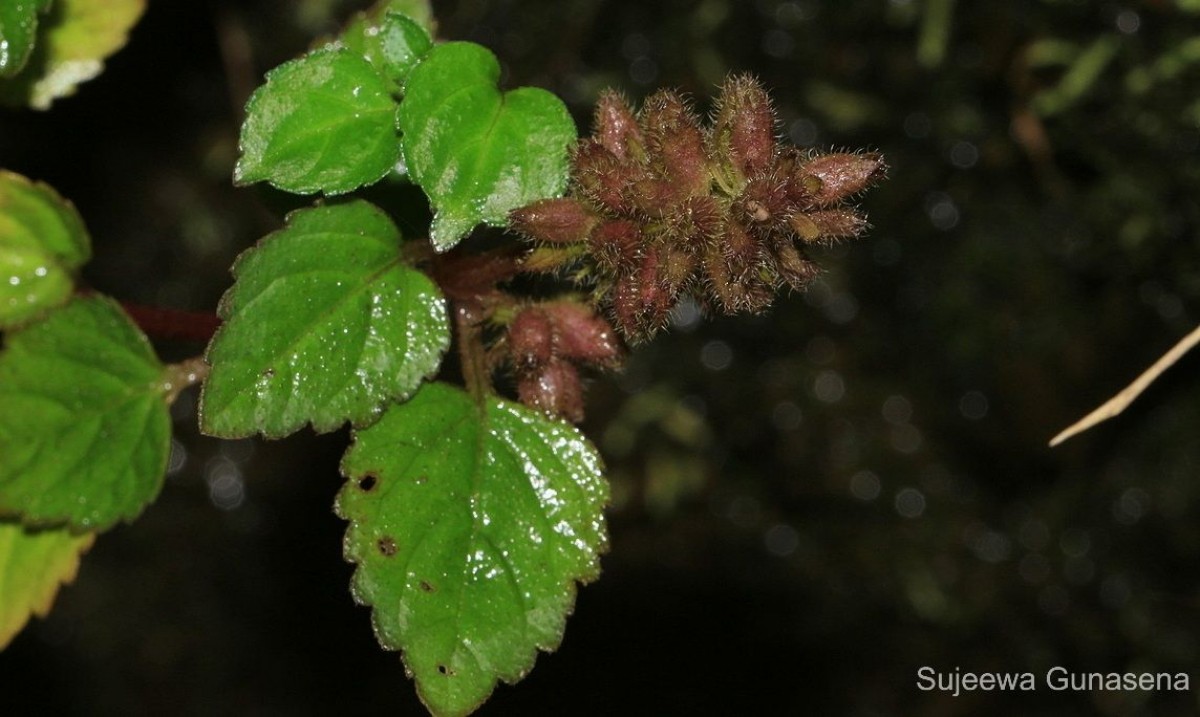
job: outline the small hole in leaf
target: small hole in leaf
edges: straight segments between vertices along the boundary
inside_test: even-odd
[[[379,539],[377,544],[379,551],[383,556],[388,557],[395,555],[397,551],[397,547],[394,539],[389,536],[384,536]]]
[[[376,475],[372,473],[367,473],[358,481],[358,487],[365,492],[369,492],[376,486],[378,479]]]
[[[447,676],[452,676],[456,673],[447,666],[443,664],[438,664],[437,668],[440,673]]]
[[[427,581],[422,580],[419,584],[420,589],[425,592],[429,593],[435,591],[435,587]]]

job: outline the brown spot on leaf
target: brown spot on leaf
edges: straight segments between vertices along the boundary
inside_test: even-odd
[[[425,592],[430,593],[435,591],[435,587],[430,583],[428,581],[422,580],[419,584],[420,589]]]
[[[377,545],[380,553],[386,557],[390,557],[396,554],[397,550],[397,546],[393,538],[389,536],[384,536],[378,539]]]
[[[415,483],[419,485],[423,485],[427,482],[428,478],[426,474],[419,474],[415,479]]]

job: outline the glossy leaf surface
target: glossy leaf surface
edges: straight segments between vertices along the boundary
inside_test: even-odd
[[[432,47],[432,41],[427,31],[417,22],[398,12],[387,11],[377,20],[366,14],[361,14],[342,32],[341,39],[346,48],[364,57],[387,79],[390,91],[398,95],[401,91],[408,74]]]
[[[390,95],[386,81],[365,58],[344,48],[324,48],[277,67],[267,74],[266,83],[255,91],[248,102],[240,139],[241,156],[235,168],[235,182],[241,185],[264,181],[289,192],[304,194],[320,192],[331,195],[342,194],[380,180],[401,156],[396,130],[396,105]]]
[[[105,59],[127,44],[129,32],[145,10],[145,0],[54,0],[48,12],[39,19],[34,49],[23,70],[12,80],[0,86],[0,97],[9,104],[26,104],[36,109],[48,109],[54,100],[73,94],[78,85],[95,77],[103,71]]]
[[[49,5],[49,0],[7,0],[0,4],[0,78],[12,77],[23,68],[34,46],[37,23],[37,15]]]
[[[357,432],[341,468],[349,480],[338,496],[337,514],[351,521],[344,544],[347,558],[358,564],[352,587],[357,600],[372,607],[377,637],[387,649],[400,649],[425,704],[437,715],[467,714],[488,697],[498,679],[515,683],[531,669],[538,649],[551,650],[558,645],[574,601],[575,583],[598,576],[598,555],[607,547],[603,511],[609,493],[596,450],[575,428],[494,396],[481,405],[461,389],[435,382],[424,386],[409,402],[391,407],[373,426]]]
[[[6,335],[6,347],[0,355],[0,516],[16,516],[29,525],[54,525],[65,521],[78,530],[102,530],[122,519],[131,521],[158,493],[162,484],[170,445],[170,423],[163,379],[165,370],[146,339],[115,302],[103,297],[78,298],[23,328]]]
[[[213,367],[201,396],[201,427],[209,435],[232,437],[261,433],[269,437],[282,437],[310,422],[317,431],[332,431],[348,420],[359,425],[375,418],[387,402],[408,396],[436,369],[449,342],[449,327],[444,298],[429,277],[403,263],[399,231],[382,211],[365,201],[298,210],[289,215],[286,226],[243,254],[234,265],[235,284],[220,301],[219,314],[226,322],[213,339],[206,358]]]
[[[433,12],[430,0],[380,0],[367,11],[367,15],[376,19],[382,18],[385,13],[394,12],[406,16],[419,25],[431,36],[436,35],[437,22]]]
[[[409,75],[399,115],[404,155],[409,175],[426,191],[435,212],[430,238],[439,252],[453,247],[477,224],[504,225],[509,211],[542,198],[560,195],[566,186],[569,148],[576,136],[574,124],[563,103],[555,95],[538,88],[523,88],[503,93],[496,86],[501,69],[493,53],[474,43],[456,42],[436,46]]]
[[[47,186],[10,172],[0,171],[0,328],[6,328],[27,320],[41,311],[67,301],[73,289],[73,273],[90,258],[90,240],[83,223],[73,205]]]
[[[91,546],[94,540],[94,533],[75,535],[65,528],[35,531],[30,531],[19,522],[0,522],[0,649],[4,648],[23,627],[31,615],[43,617],[49,612],[60,585],[72,582],[77,572],[81,554]]]

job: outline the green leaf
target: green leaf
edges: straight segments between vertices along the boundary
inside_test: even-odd
[[[381,0],[365,12],[368,17],[377,20],[390,12],[398,13],[407,17],[421,26],[431,38],[436,34],[437,24],[431,5],[430,0]]]
[[[50,0],[9,0],[0,4],[0,77],[11,77],[22,70],[33,49],[37,23],[37,14],[48,6]]]
[[[598,575],[598,555],[607,547],[603,509],[609,495],[596,449],[573,427],[494,396],[479,403],[460,389],[434,382],[423,387],[409,402],[391,407],[373,426],[357,432],[341,466],[349,481],[339,493],[335,511],[351,522],[343,545],[348,559],[358,564],[352,588],[357,601],[372,606],[377,639],[388,649],[400,649],[425,704],[437,715],[463,715],[486,700],[498,678],[513,684],[531,669],[538,649],[551,650],[558,646],[574,601],[575,581],[589,581]]]
[[[15,522],[0,522],[0,649],[4,648],[23,627],[31,615],[42,617],[48,614],[60,585],[72,582],[78,570],[81,554],[91,547],[95,537],[93,533],[74,535],[65,528],[33,531]]]
[[[496,85],[500,70],[494,54],[477,44],[458,42],[436,46],[409,75],[399,113],[404,154],[409,175],[424,189],[436,211],[430,237],[439,252],[453,247],[480,221],[499,227],[505,223],[509,211],[538,199],[561,195],[568,177],[568,150],[576,136],[574,124],[563,103],[555,95],[538,88],[522,88],[501,94]]]
[[[12,80],[0,85],[0,99],[9,104],[26,104],[36,109],[47,110],[54,100],[73,94],[78,85],[102,73],[105,59],[125,45],[129,31],[145,10],[145,0],[56,0],[38,25],[35,48],[23,71]]]
[[[255,91],[248,102],[240,139],[241,156],[235,168],[235,183],[243,185],[265,180],[277,188],[300,194],[323,192],[329,195],[343,194],[381,179],[401,157],[396,127],[397,105],[390,95],[386,81],[366,59],[344,48],[327,47],[286,63],[268,73],[265,84]]]
[[[398,230],[381,210],[362,200],[344,204],[298,210],[289,215],[286,226],[240,257],[234,267],[236,282],[222,300],[218,313],[226,321],[209,346],[207,359],[213,367],[201,395],[201,426],[207,434],[225,437],[247,436],[259,431],[269,437],[282,437],[311,422],[316,431],[331,431],[348,420],[359,426],[377,417],[387,402],[405,398],[436,370],[449,343],[449,324],[444,300],[435,284],[424,274],[403,264]]]
[[[342,33],[341,40],[346,48],[364,57],[387,79],[390,91],[396,95],[400,94],[408,74],[432,47],[432,41],[428,33],[420,24],[398,12],[387,11],[381,19],[377,20],[362,12]]]
[[[170,445],[170,421],[163,378],[165,370],[142,333],[110,298],[96,296],[77,299],[6,337],[8,342],[0,357],[0,515],[19,517],[27,525],[54,525],[65,521],[78,530],[104,530],[121,519],[132,520],[158,493],[162,484]]]
[[[0,170],[0,328],[7,328],[25,321],[45,309],[66,302],[73,289],[73,273],[90,258],[90,239],[82,221],[73,205],[45,184],[32,182],[20,175]]]

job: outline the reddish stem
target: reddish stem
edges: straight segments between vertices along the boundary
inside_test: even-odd
[[[143,331],[152,338],[185,340],[206,343],[211,339],[221,322],[215,314],[149,306],[124,301],[120,303],[126,312]]]
[[[481,317],[479,308],[468,301],[452,303],[462,374],[467,388],[472,397],[480,404],[493,393],[491,382],[491,372],[488,366],[480,328]]]

